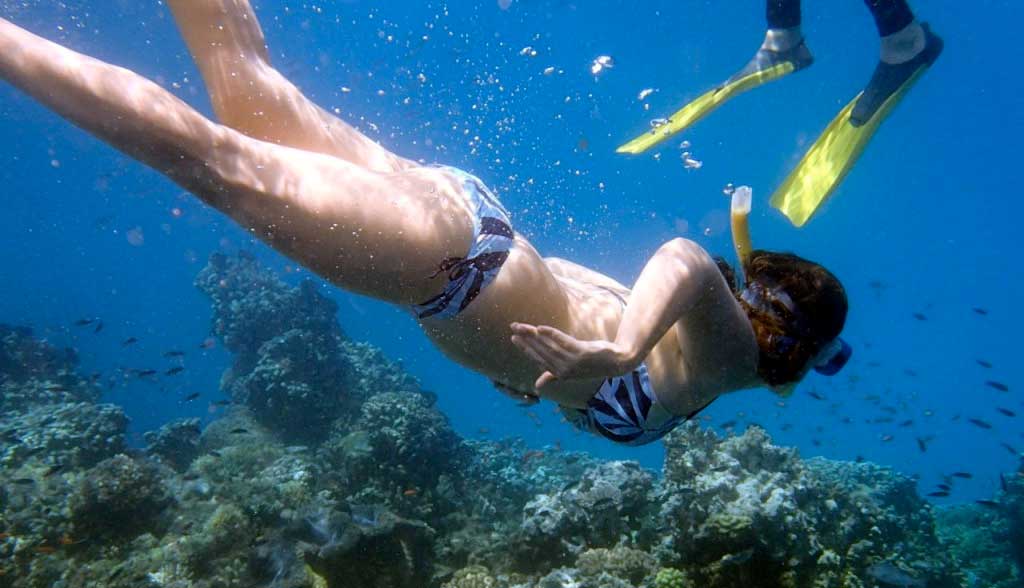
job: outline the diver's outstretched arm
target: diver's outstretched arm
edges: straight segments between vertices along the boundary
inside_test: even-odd
[[[313,103],[293,84],[271,65],[263,34],[256,16],[248,0],[167,0],[179,29],[203,76],[215,112],[220,122],[254,138],[300,149],[332,155],[374,171],[389,172],[405,169],[418,165],[392,153],[338,118]]]
[[[465,254],[473,232],[456,180],[435,169],[422,167],[390,174],[380,174],[337,158],[260,141],[214,123],[159,86],[134,73],[75,52],[33,34],[0,17],[0,78],[30,95],[66,119],[162,173],[285,254],[339,286],[395,303],[416,303],[437,294],[437,282],[425,278],[435,271],[439,259]]]

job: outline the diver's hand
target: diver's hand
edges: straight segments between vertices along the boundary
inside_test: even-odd
[[[553,327],[511,323],[512,342],[542,367],[546,371],[536,380],[535,389],[539,390],[558,379],[575,379],[595,377],[608,377],[621,374],[631,369],[631,353],[612,342],[603,340],[589,341],[581,341]]]

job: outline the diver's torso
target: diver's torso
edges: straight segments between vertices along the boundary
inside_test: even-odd
[[[628,296],[628,290],[617,293],[608,288],[553,274],[533,247],[517,234],[515,246],[497,278],[461,313],[452,319],[421,321],[424,331],[446,355],[463,365],[516,390],[532,391],[534,382],[541,372],[537,364],[511,343],[511,322],[553,326],[581,340],[614,340],[624,309],[620,296]],[[685,415],[703,406],[725,391],[736,359],[731,354],[744,351],[727,342],[737,324],[719,324],[715,315],[722,315],[721,301],[705,296],[691,312],[666,333],[645,359],[652,385],[660,402],[673,414]],[[560,380],[544,390],[544,397],[566,406],[583,408],[605,378]],[[722,345],[706,345],[707,337],[727,338]]]

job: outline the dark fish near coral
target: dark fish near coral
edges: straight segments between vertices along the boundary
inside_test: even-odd
[[[185,397],[184,398],[184,402],[188,402],[192,401],[196,399],[200,396],[200,393],[196,392],[190,394]]]
[[[987,315],[988,313],[987,309],[980,307],[974,307],[973,306],[972,311],[976,314],[983,316]]]
[[[952,490],[952,488],[949,484],[941,483],[936,485],[937,489],[941,490],[942,491],[948,492]]]
[[[12,480],[13,483],[19,485],[31,485],[35,483],[35,479],[24,477],[22,478],[17,478]]]
[[[214,339],[211,337],[206,339],[197,346],[201,349],[209,349],[214,347],[216,343]]]
[[[211,406],[220,407],[228,406],[232,404],[232,400],[221,399],[223,400],[218,400],[211,402]]]
[[[989,508],[1000,508],[1000,503],[996,501],[984,499],[980,499],[975,501],[976,504]]]
[[[1003,383],[996,381],[991,381],[985,381],[985,385],[992,388],[1002,392],[1009,392],[1009,386]]]
[[[74,322],[74,326],[86,326],[92,324],[97,319],[93,318],[82,318],[84,319],[79,319]]]
[[[1009,444],[1004,442],[1000,443],[1000,445],[1010,453],[1015,456],[1019,456],[1020,454],[1016,448]]]
[[[813,390],[808,392],[808,395],[815,399],[820,400],[825,400],[825,398],[823,395],[816,391]]]
[[[987,368],[992,368],[993,364],[986,360],[980,359],[975,359],[976,363],[982,367]]]
[[[157,370],[151,369],[145,369],[147,370],[142,370],[137,372],[136,375],[139,377],[146,377],[154,375],[157,373]]]
[[[1013,411],[1009,409],[1002,407],[996,407],[996,410],[1002,414],[1009,417],[1015,417],[1016,413]]]
[[[898,424],[899,427],[910,427],[914,424],[913,420],[908,419]]]
[[[121,342],[121,344],[124,347],[132,345],[138,342],[138,339],[134,337],[130,337]]]
[[[177,357],[181,357],[185,355],[185,351],[175,350],[171,350],[163,353],[163,357],[170,358]]]
[[[891,442],[894,438],[894,436],[890,434],[886,434],[881,437],[881,441],[884,442]]]
[[[973,477],[973,475],[969,472],[954,472],[950,475],[957,478],[968,479],[974,478]]]
[[[992,429],[992,425],[986,421],[976,418],[969,418],[968,421],[976,426],[980,428],[987,429]]]
[[[912,312],[913,319],[914,318],[919,321],[926,321],[928,320],[927,316],[922,313],[917,312],[913,313]]]
[[[868,567],[866,570],[867,575],[883,584],[903,588],[925,588],[926,584],[924,580],[917,578],[889,562],[879,562]]]
[[[185,368],[180,366],[176,366],[169,369],[164,372],[165,375],[170,376],[178,374],[182,372]]]
[[[94,334],[98,333],[103,330],[104,326],[103,320],[99,320],[93,330]]]
[[[240,427],[239,428],[235,428],[230,431],[231,434],[247,434],[251,432],[249,430],[245,428]]]
[[[949,491],[939,490],[941,491],[936,491],[928,493],[927,496],[932,497],[947,497],[951,494],[950,493]]]

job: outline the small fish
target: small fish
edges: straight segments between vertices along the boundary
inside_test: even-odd
[[[915,422],[911,419],[908,419],[898,424],[899,427],[908,427],[912,426]]]
[[[1002,407],[996,407],[996,410],[1002,414],[1009,417],[1015,417],[1016,413],[1013,411],[1009,409]]]
[[[855,463],[863,463],[865,460],[864,456],[860,455],[857,455],[855,458]]]
[[[720,427],[724,429],[727,429],[735,427],[737,423],[738,422],[734,420],[730,420],[722,423],[721,423]]]
[[[22,485],[31,485],[35,483],[35,479],[24,477],[22,478],[17,478],[11,481],[15,484]]]
[[[823,395],[816,391],[813,390],[808,392],[808,395],[815,399],[820,400],[825,400],[825,397]]]
[[[975,503],[981,506],[984,506],[988,508],[1000,508],[1000,503],[996,501],[992,500],[982,499],[978,499],[980,500],[975,500]]]
[[[936,485],[936,486],[939,490],[948,492],[952,489],[950,485],[945,483],[941,483]]]
[[[1015,456],[1019,456],[1020,455],[1017,449],[1008,443],[1002,442],[999,444],[1010,453]]]
[[[138,339],[134,337],[130,337],[121,342],[122,347],[126,347],[134,344],[138,342]]]
[[[200,343],[198,346],[201,349],[210,349],[214,347],[216,343],[215,338],[209,337]]]
[[[231,434],[247,434],[251,431],[245,428],[240,427],[236,428],[235,428],[230,431]]]
[[[186,368],[179,366],[175,366],[165,371],[164,374],[168,376],[172,376],[181,373]]]
[[[228,406],[232,404],[232,400],[223,399],[221,400],[217,400],[210,403],[213,406],[217,407],[221,407]]]
[[[163,353],[163,357],[167,358],[180,357],[185,355],[185,351],[175,350],[171,350]]]
[[[147,369],[145,370],[138,371],[136,375],[141,378],[142,377],[146,377],[154,375],[158,372],[154,369]]]
[[[49,468],[44,472],[43,477],[46,478],[51,476],[60,472],[65,468],[65,464],[55,464]]]
[[[222,453],[220,451],[216,450],[212,450],[207,453],[210,455],[218,458],[222,457]]]
[[[985,385],[992,388],[1002,392],[1009,392],[1009,386],[1003,383],[996,381],[989,380],[985,382]]]
[[[927,316],[922,313],[917,312],[913,313],[912,312],[913,319],[914,318],[919,321],[926,321],[928,320]]]
[[[96,318],[83,318],[75,321],[73,324],[80,327],[89,325],[95,322]]]
[[[889,442],[893,441],[894,437],[894,436],[890,434],[886,434],[881,437],[881,441],[884,442]]]
[[[916,440],[919,449],[922,453],[927,451],[927,441],[921,437],[917,437]]]
[[[195,392],[188,395],[182,399],[186,402],[189,402],[194,400],[198,398],[201,394],[197,392]]]
[[[984,368],[989,369],[993,367],[992,363],[986,360],[982,359],[975,359],[976,363],[980,366]]]
[[[968,421],[978,427],[984,429],[992,429],[992,425],[986,421],[982,419],[974,418],[969,418]]]
[[[927,496],[932,497],[948,497],[950,494],[950,492],[942,490],[938,491],[936,491],[928,493]]]
[[[984,308],[980,307],[973,307],[972,310],[974,313],[979,315],[984,316],[988,314],[988,310]]]
[[[33,548],[36,553],[47,555],[52,554],[56,552],[56,547],[48,545],[40,545]]]
[[[957,471],[959,472],[954,472],[950,475],[957,478],[965,479],[969,479],[973,478],[973,475],[969,472]]]
[[[93,328],[93,333],[96,334],[103,330],[104,326],[103,320],[99,320],[101,321],[98,321],[94,329]]]
[[[417,495],[418,493],[418,489],[414,488],[410,488],[403,491],[403,495],[407,497],[411,497]]]

